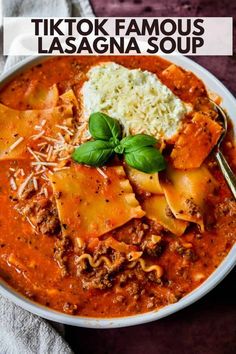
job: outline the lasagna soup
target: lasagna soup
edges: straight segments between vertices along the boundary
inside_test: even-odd
[[[236,240],[236,203],[211,153],[223,130],[209,97],[220,104],[220,98],[207,92],[203,82],[193,74],[158,57],[125,57],[72,56],[68,57],[54,57],[26,70],[4,86],[0,93],[0,277],[17,291],[34,301],[67,314],[94,317],[120,317],[152,311],[177,301],[197,287],[214,271],[230,250]],[[236,167],[236,157],[232,125],[229,121],[229,128],[221,148],[235,173]],[[115,126],[117,134],[106,140],[99,129],[91,127],[91,116],[96,127],[96,117],[102,117],[113,135]],[[80,155],[85,147],[97,146],[85,161]],[[142,150],[129,145],[130,138],[142,145]],[[99,155],[99,164],[92,159]],[[161,168],[156,169],[160,160]],[[142,154],[142,164],[138,159]]]

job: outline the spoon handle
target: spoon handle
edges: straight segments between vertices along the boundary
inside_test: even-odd
[[[218,164],[223,174],[232,193],[235,199],[236,199],[236,177],[232,170],[231,169],[222,152],[218,149],[215,153],[215,157]]]

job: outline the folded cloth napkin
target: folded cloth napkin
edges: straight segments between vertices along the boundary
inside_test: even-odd
[[[68,344],[64,340],[62,336],[46,321],[26,311],[0,296],[0,353],[3,354],[71,354],[73,353]]]
[[[62,337],[64,329],[62,325],[46,321],[26,311],[12,303],[0,295],[0,354],[67,354],[72,353],[72,351]],[[88,0],[6,0],[3,6],[3,15],[11,17],[30,16],[47,16],[58,17],[77,16],[89,17],[94,15],[92,9]],[[2,54],[0,57],[0,69],[5,70],[20,61],[22,57],[9,56],[8,58],[4,58]]]

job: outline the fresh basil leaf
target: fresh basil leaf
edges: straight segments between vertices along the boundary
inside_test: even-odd
[[[105,114],[100,112],[96,112],[91,114],[89,120],[89,130],[91,134],[94,139],[106,140],[107,141],[111,138],[115,138],[119,139],[121,136],[121,128],[119,122],[115,119],[112,118]]]
[[[102,166],[106,163],[111,156],[113,152],[113,148],[111,143],[109,142],[104,141],[100,140],[96,140],[94,141],[90,141],[83,144],[80,147],[76,148],[72,156],[72,157],[76,162],[93,166],[98,166],[96,167]]]
[[[120,145],[120,140],[117,138],[112,137],[112,138],[109,139],[109,142],[111,142],[114,148],[115,147],[117,146]]]
[[[120,145],[115,146],[114,151],[115,152],[118,154],[123,154],[124,152],[124,147],[123,146],[119,144]]]
[[[139,134],[135,135],[131,135],[126,137],[122,139],[120,143],[124,148],[126,153],[134,152],[135,151],[143,147],[152,146],[156,144],[157,142],[157,141],[154,137],[144,134]]]
[[[160,151],[153,147],[143,147],[139,149],[132,152],[126,153],[125,154],[125,162],[132,167],[143,172],[148,173],[154,173],[162,170],[166,168],[166,163],[164,158],[160,152]]]

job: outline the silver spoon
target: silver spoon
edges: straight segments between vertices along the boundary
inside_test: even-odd
[[[213,151],[216,160],[228,185],[235,199],[236,199],[236,177],[232,170],[231,169],[220,148],[221,144],[225,137],[226,136],[228,124],[226,115],[222,108],[217,104],[214,101],[210,100],[214,107],[218,113],[219,117],[219,121],[221,122],[222,126],[224,129]]]

